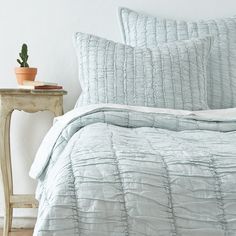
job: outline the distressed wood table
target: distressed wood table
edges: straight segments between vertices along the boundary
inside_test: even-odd
[[[49,111],[53,112],[55,116],[59,116],[63,114],[63,95],[67,95],[67,92],[63,90],[34,90],[12,89],[0,89],[0,165],[2,177],[4,193],[5,208],[4,223],[3,236],[8,236],[12,226],[13,208],[37,208],[38,204],[37,200],[35,199],[34,195],[19,195],[14,194],[13,187],[12,168],[11,163],[10,140],[10,126],[12,111],[17,110],[32,113],[40,111]]]

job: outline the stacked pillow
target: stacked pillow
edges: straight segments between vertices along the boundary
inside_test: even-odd
[[[75,37],[75,43],[79,60],[79,76],[82,89],[82,94],[76,106],[101,103],[111,103],[164,108],[195,110],[207,109],[206,78],[206,66],[212,42],[212,38],[208,37],[164,44],[151,49],[134,47],[114,42],[101,38],[95,36],[82,33],[77,33]]]
[[[211,108],[227,108],[236,106],[236,18],[230,18],[212,21],[188,22],[160,19],[140,14],[125,8],[120,8],[120,17],[125,44],[121,44],[91,35],[80,33],[76,33],[75,42],[79,65],[79,77],[82,89],[82,94],[79,99],[76,106],[101,103],[111,103],[166,108],[192,110],[199,110]],[[208,35],[214,35],[214,39]]]
[[[207,83],[208,103],[211,109],[236,107],[236,17],[194,22],[180,21],[165,19],[161,19],[149,16],[147,16],[125,8],[120,8],[120,17],[123,35],[125,43],[133,46],[153,48],[164,43],[206,36],[206,35],[210,35],[214,36],[214,43],[210,55],[208,66],[208,79]]]

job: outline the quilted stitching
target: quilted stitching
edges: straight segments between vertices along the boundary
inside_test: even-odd
[[[57,160],[58,168],[50,168],[44,182],[47,190],[41,194],[53,196],[53,205],[47,204],[49,209],[43,217],[41,207],[36,231],[38,236],[51,235],[75,235],[78,225],[72,224],[70,231],[66,231],[66,226],[75,220],[73,211],[67,213],[63,205],[72,203],[67,190],[67,180],[63,170],[66,168],[58,163],[69,163],[69,154],[73,163],[73,173],[69,167],[68,174],[73,175],[77,193],[76,200],[79,211],[78,218],[80,235],[117,236],[134,235],[139,236],[144,235],[155,236],[159,234],[165,236],[174,235],[185,236],[190,235],[197,231],[201,235],[235,235],[235,191],[231,189],[235,181],[235,133],[226,133],[203,131],[192,131],[176,132],[160,129],[141,127],[134,129],[129,129],[101,123],[96,123],[83,128],[83,135],[77,132],[67,144],[64,154]],[[59,232],[60,223],[63,218],[67,224]],[[57,218],[51,214],[57,209]],[[50,186],[52,177],[54,185],[52,190]],[[44,219],[51,222],[50,227]],[[73,145],[77,149],[72,151]]]
[[[225,212],[225,207],[223,195],[222,190],[222,181],[219,173],[218,172],[215,158],[213,157],[212,157],[209,162],[209,166],[213,176],[215,180],[215,190],[216,198],[218,203],[217,204],[219,208],[222,213],[218,215],[219,220],[218,218],[219,223],[224,231],[224,234],[225,236],[229,234],[228,230],[226,217]]]
[[[167,206],[169,214],[170,214],[170,218],[172,230],[172,232],[171,232],[173,236],[177,236],[178,234],[176,218],[175,209],[174,211],[173,197],[171,187],[171,181],[169,172],[168,165],[165,159],[165,157],[160,154],[152,145],[152,144],[148,138],[149,137],[145,137],[146,140],[148,144],[153,151],[158,153],[158,156],[160,156],[162,164],[162,167],[165,173],[163,176],[165,180],[164,183],[164,184],[166,191],[168,202]]]
[[[120,190],[122,194],[122,199],[121,203],[122,203],[125,214],[124,215],[124,222],[126,226],[125,227],[125,236],[129,236],[129,224],[128,217],[129,219],[126,203],[126,197],[125,191],[124,184],[121,172],[120,167],[118,156],[117,156],[115,147],[114,142],[114,135],[112,131],[111,134],[111,138],[110,136],[111,144],[111,151],[113,154],[115,164],[117,171],[117,177],[119,178],[120,186],[121,189]],[[107,126],[108,132],[110,132],[109,127],[110,126]]]
[[[76,33],[76,46],[79,59],[79,78],[81,82],[82,90],[82,94],[76,106],[98,103],[113,103],[133,105],[191,110],[196,110],[207,109],[206,78],[206,67],[208,55],[211,47],[211,43],[212,39],[210,37],[166,44],[158,47],[152,50],[148,49],[135,48],[114,42],[94,36],[81,33]]]
[[[162,19],[140,14],[134,11],[124,8],[120,9],[120,10],[120,16],[124,39],[126,43],[132,46],[147,47],[152,48],[164,43],[182,40],[210,35],[214,36],[214,43],[210,54],[208,66],[208,103],[210,107],[214,109],[236,107],[236,17],[211,20],[203,20],[196,22],[179,21],[168,19]]]

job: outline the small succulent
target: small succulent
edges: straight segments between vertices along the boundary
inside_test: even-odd
[[[18,59],[17,60],[17,61],[20,65],[20,67],[29,67],[28,63],[27,63],[29,55],[28,57],[28,48],[26,44],[23,44],[21,49],[21,53],[20,51],[19,55],[21,59],[22,60]]]

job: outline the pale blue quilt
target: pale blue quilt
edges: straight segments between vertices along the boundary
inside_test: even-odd
[[[40,202],[38,216],[34,234],[38,236],[70,236],[74,235],[85,236],[236,236],[236,109],[230,109],[219,111],[205,111],[193,112],[152,108],[134,107],[107,104],[87,107],[72,111],[57,119],[55,123],[43,141],[29,174],[39,181],[37,196]]]

